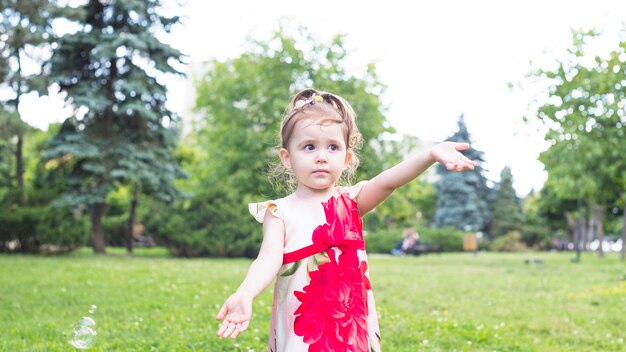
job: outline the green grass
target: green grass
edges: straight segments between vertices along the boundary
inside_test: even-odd
[[[471,254],[450,254],[419,257],[394,257],[374,255],[370,258],[371,273],[381,327],[384,351],[626,351],[626,265],[613,255],[601,260],[590,254],[583,255],[581,263],[571,263],[572,254],[533,253],[515,254],[498,254],[482,253],[475,257]],[[73,324],[86,314],[92,303],[99,307],[94,315],[98,335],[94,351],[266,351],[272,298],[271,287],[258,297],[250,329],[234,341],[218,339],[215,334],[218,324],[213,318],[225,298],[236,288],[245,274],[250,261],[242,259],[169,259],[163,250],[142,250],[131,258],[118,249],[105,256],[96,256],[84,250],[68,256],[46,257],[0,255],[0,351],[74,351],[69,344]],[[525,264],[524,259],[543,258],[543,264]]]

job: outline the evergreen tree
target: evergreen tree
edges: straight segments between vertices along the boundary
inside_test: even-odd
[[[51,142],[45,156],[71,168],[67,182],[72,189],[64,194],[61,203],[82,204],[90,206],[94,252],[104,253],[105,247],[101,220],[107,209],[106,196],[120,184],[132,183],[166,202],[178,195],[172,181],[183,175],[173,155],[178,136],[175,126],[178,118],[165,107],[166,87],[157,80],[158,75],[180,73],[171,65],[181,61],[182,53],[158,40],[155,35],[157,31],[169,32],[172,26],[179,21],[178,17],[164,17],[159,15],[160,2],[139,0],[105,1],[92,0],[65,14],[69,18],[77,17],[78,31],[61,36],[48,66],[51,80],[57,82],[68,103],[74,107],[75,114],[64,122],[59,132]]]
[[[513,176],[509,167],[504,167],[501,173],[499,184],[497,188],[495,200],[493,203],[491,229],[490,233],[494,238],[508,233],[515,230],[521,231],[524,223],[524,216],[522,212],[520,201],[517,196],[513,187]]]
[[[461,152],[467,157],[478,162],[478,166],[473,170],[460,173],[446,170],[443,165],[437,165],[437,173],[442,176],[436,184],[437,194],[437,204],[435,212],[433,226],[438,227],[454,226],[458,229],[476,231],[483,230],[489,222],[490,217],[488,204],[491,197],[491,191],[487,186],[481,165],[483,161],[483,152],[471,148]],[[463,115],[461,115],[458,122],[458,130],[448,139],[449,141],[470,143],[471,139],[465,123]]]
[[[49,45],[51,38],[50,13],[56,8],[47,0],[18,1],[14,0],[0,0],[0,88],[5,92],[9,92],[8,98],[0,101],[0,162],[4,161],[5,174],[9,176],[6,182],[9,186],[13,185],[12,178],[13,170],[16,188],[23,189],[24,185],[23,175],[24,171],[23,151],[24,135],[31,130],[30,126],[22,121],[18,111],[22,96],[40,88],[44,85],[45,78],[37,72],[27,73],[23,67],[29,62],[35,66],[45,60],[39,55],[47,51],[38,49]],[[13,168],[11,162],[15,164]]]

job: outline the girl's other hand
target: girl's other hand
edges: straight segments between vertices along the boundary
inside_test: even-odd
[[[241,333],[247,329],[252,313],[252,305],[253,297],[244,293],[236,292],[227,299],[215,318],[218,320],[224,320],[217,331],[217,335],[223,338],[230,337],[234,339]]]
[[[469,159],[458,151],[470,149],[470,145],[467,143],[444,142],[436,145],[431,148],[430,153],[431,157],[436,161],[441,163],[445,166],[447,170],[456,171],[473,170],[477,164],[475,161]]]

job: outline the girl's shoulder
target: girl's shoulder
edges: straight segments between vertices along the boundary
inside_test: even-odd
[[[356,198],[365,184],[367,184],[368,180],[364,180],[357,183],[353,185],[345,186],[339,186],[338,185],[337,190],[339,194],[346,194],[352,199],[356,199]]]
[[[250,213],[258,222],[262,223],[265,216],[265,214],[268,210],[275,216],[283,220],[283,209],[288,206],[287,204],[293,196],[293,193],[285,197],[273,200],[266,200],[261,202],[253,203],[248,203],[248,208]]]

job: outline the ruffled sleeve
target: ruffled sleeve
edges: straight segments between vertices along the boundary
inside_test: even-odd
[[[264,202],[256,203],[249,203],[248,205],[250,214],[255,218],[258,222],[263,223],[266,211],[268,210],[275,216],[282,219],[278,205],[278,202],[274,200],[269,200]]]
[[[369,181],[365,180],[361,181],[354,185],[350,186],[342,187],[340,191],[340,192],[344,194],[347,193],[350,198],[352,199],[356,199],[362,188]]]

